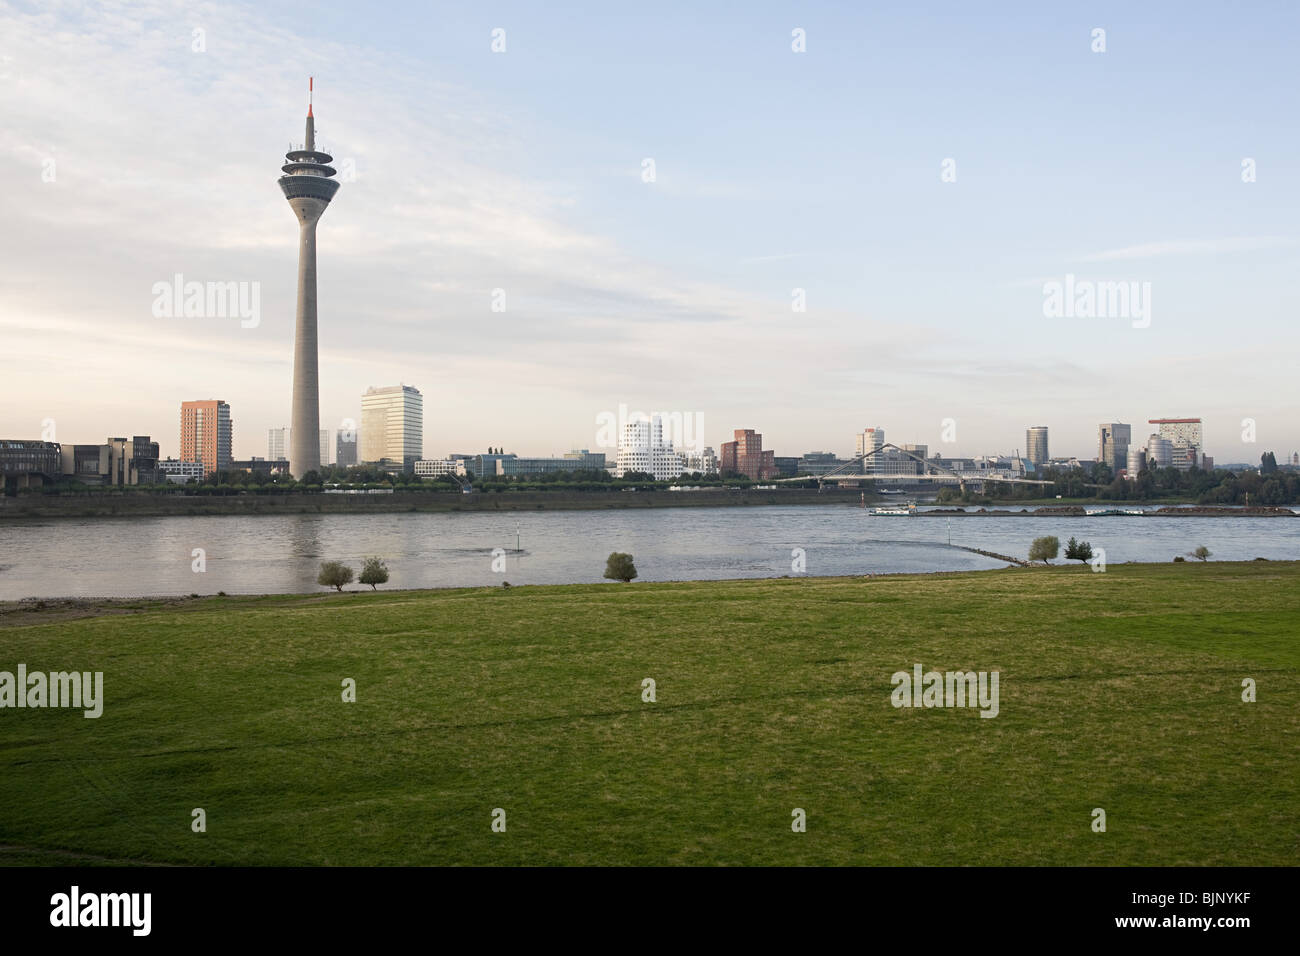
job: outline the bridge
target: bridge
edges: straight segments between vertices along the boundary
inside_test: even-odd
[[[853,458],[820,476],[776,479],[778,483],[817,481],[819,491],[827,483],[837,484],[872,479],[891,479],[925,482],[931,484],[957,484],[964,493],[968,482],[981,487],[988,482],[999,482],[1045,486],[1055,485],[1053,481],[1016,478],[996,477],[959,472],[941,464],[925,459],[891,443],[885,443],[878,447]],[[888,475],[853,473],[848,471],[887,449],[892,449],[921,464],[922,473],[914,475]],[[1104,487],[1097,485],[1087,485],[1087,487]]]

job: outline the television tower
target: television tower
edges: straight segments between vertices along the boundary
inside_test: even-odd
[[[337,172],[330,165],[333,156],[315,150],[312,104],[313,81],[309,77],[309,98],[304,149],[288,151],[279,185],[300,223],[297,302],[295,338],[290,451],[290,473],[298,479],[320,467],[316,254],[316,225],[341,184],[331,179]]]

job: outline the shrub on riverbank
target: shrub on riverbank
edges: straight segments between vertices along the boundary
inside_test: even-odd
[[[333,587],[341,593],[343,586],[353,581],[354,573],[352,568],[335,561],[323,562],[316,582],[321,586]]]
[[[609,555],[604,573],[605,578],[627,583],[638,576],[631,554],[615,552]]]

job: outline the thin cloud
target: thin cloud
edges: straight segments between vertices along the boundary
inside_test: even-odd
[[[1246,237],[1200,240],[1174,240],[1148,243],[1107,250],[1079,257],[1077,261],[1092,262],[1127,260],[1186,255],[1211,255],[1292,246],[1297,241],[1289,237],[1266,236],[1262,237]]]

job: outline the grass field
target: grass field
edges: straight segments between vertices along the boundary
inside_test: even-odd
[[[1261,562],[1026,569],[948,575],[514,588],[196,600],[76,618],[14,614],[0,632],[0,670],[103,670],[106,703],[98,721],[69,710],[0,710],[0,862],[52,865],[141,861],[177,864],[1049,864],[1296,864],[1300,849],[1300,563]],[[894,709],[890,675],[918,663],[929,669],[1000,671],[1000,715],[982,720],[975,709]],[[792,809],[807,811],[807,833],[791,832]],[[1258,682],[1258,702],[1241,701],[1244,677]],[[206,810],[207,832],[191,832],[191,810]],[[357,702],[341,701],[342,679],[356,679]],[[493,808],[506,810],[506,833],[491,831]],[[656,703],[642,702],[642,679],[656,680]],[[1095,807],[1107,811],[1107,832],[1091,830]]]

